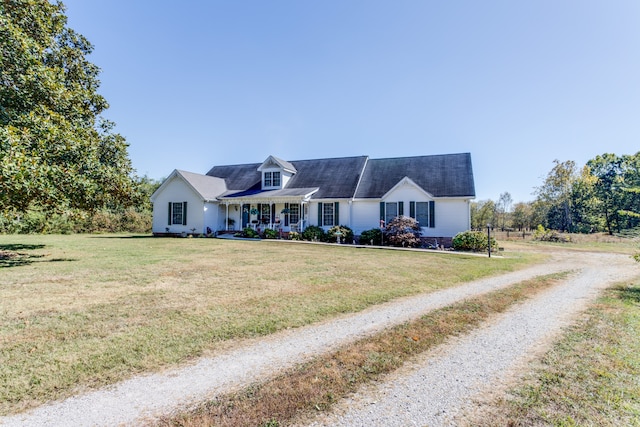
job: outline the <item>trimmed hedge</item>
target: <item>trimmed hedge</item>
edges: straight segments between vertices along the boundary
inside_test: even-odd
[[[471,251],[478,252],[487,251],[488,245],[487,234],[479,231],[466,231],[457,234],[452,241],[452,246],[455,250],[462,251]],[[498,249],[497,241],[491,236],[491,245],[492,251]]]

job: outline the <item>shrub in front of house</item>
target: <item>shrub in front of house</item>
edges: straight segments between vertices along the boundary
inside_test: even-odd
[[[420,237],[421,231],[418,222],[413,218],[405,216],[397,216],[390,221],[385,228],[384,235],[386,240],[390,245],[400,247],[418,247],[421,243]]]
[[[478,252],[487,251],[488,247],[488,241],[486,233],[479,231],[467,231],[456,234],[452,241],[452,246],[455,250],[462,251],[471,251]],[[491,236],[491,244],[492,250],[497,250],[498,246],[496,240]]]
[[[265,239],[276,239],[278,236],[278,232],[277,230],[266,228],[268,229],[265,229],[263,234]]]
[[[247,238],[259,238],[259,234],[252,228],[250,227],[245,227],[242,231],[241,236]]]
[[[337,242],[338,237],[337,233],[340,232],[340,243],[352,243],[354,236],[353,231],[349,227],[342,225],[338,225],[340,226],[335,226],[329,229],[326,236],[327,242],[333,243]]]
[[[289,240],[296,240],[298,241],[303,240],[302,236],[299,232],[291,231],[293,232],[289,232],[288,236]]]
[[[326,234],[324,230],[319,226],[311,225],[306,228],[302,233],[302,239],[309,241],[326,241]]]
[[[359,243],[365,245],[382,245],[382,231],[378,228],[374,228],[372,229],[363,231],[359,237]]]

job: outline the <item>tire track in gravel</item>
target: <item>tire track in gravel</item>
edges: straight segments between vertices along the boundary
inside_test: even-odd
[[[600,291],[613,283],[637,277],[639,271],[627,255],[583,254],[563,258],[568,265],[581,266],[580,270],[558,285],[500,315],[488,324],[423,355],[416,360],[390,375],[380,383],[366,386],[359,392],[335,406],[331,414],[319,417],[311,426],[388,426],[456,426],[455,417],[473,405],[473,401],[484,394],[504,391],[509,381],[519,376],[533,358],[542,354],[567,325],[596,298]]]
[[[233,349],[211,358],[203,358],[191,365],[161,373],[139,376],[105,388],[41,406],[25,413],[0,418],[0,426],[105,426],[133,424],[181,409],[272,376],[281,370],[289,368],[314,356],[334,350],[342,345],[420,316],[428,312],[470,297],[493,291],[536,276],[572,269],[573,262],[568,264],[565,257],[508,274],[479,280],[435,292],[400,299],[373,307],[358,313],[343,316],[322,323],[276,333],[264,338],[249,341]]]

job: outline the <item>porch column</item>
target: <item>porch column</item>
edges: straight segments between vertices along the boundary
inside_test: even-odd
[[[227,202],[225,203],[226,209],[226,218],[225,222],[226,222],[225,230],[228,231],[229,227],[229,203]]]

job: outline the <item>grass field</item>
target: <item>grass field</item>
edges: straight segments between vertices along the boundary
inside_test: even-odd
[[[632,255],[640,249],[640,237],[637,232],[631,233],[627,235],[609,235],[605,233],[583,234],[563,234],[564,237],[570,239],[570,243],[557,243],[536,241],[532,239],[532,234],[526,234],[524,239],[516,232],[509,232],[496,231],[491,234],[500,242],[500,245],[512,250],[526,250],[526,248],[533,249],[552,250],[557,249],[573,251],[589,251],[619,253]]]
[[[482,277],[516,269],[540,259],[541,255],[509,253],[503,259],[420,252],[362,249],[352,247],[265,241],[229,241],[213,239],[164,239],[141,236],[100,235],[47,235],[5,236],[0,237],[0,414],[18,412],[46,401],[115,382],[141,372],[148,372],[179,364],[197,356],[214,353],[240,339],[268,334],[281,329],[300,326],[403,296],[439,289]]]

